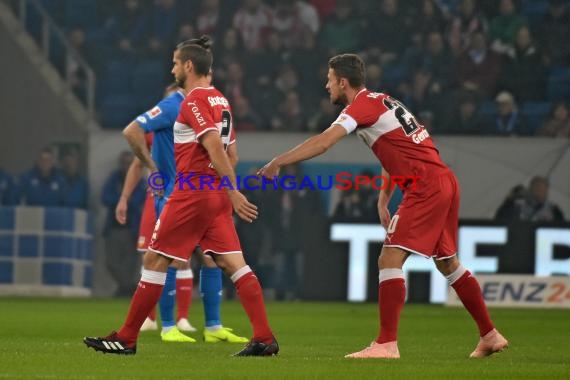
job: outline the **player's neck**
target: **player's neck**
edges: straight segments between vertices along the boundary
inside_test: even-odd
[[[362,86],[358,88],[349,88],[346,92],[347,101],[347,105],[350,105],[354,100],[358,93],[364,89],[366,87]]]
[[[204,88],[210,87],[210,83],[207,77],[203,76],[205,77],[201,77],[189,78],[187,79],[185,85],[184,90],[188,93],[195,88],[201,87]]]

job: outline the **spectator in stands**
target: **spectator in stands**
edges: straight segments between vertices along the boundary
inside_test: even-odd
[[[281,176],[286,183],[293,183],[288,181],[295,181],[296,185],[290,190],[286,190],[285,185],[276,191],[266,209],[270,213],[269,220],[272,236],[285,238],[273,239],[272,249],[276,254],[278,262],[276,266],[276,281],[277,299],[285,299],[290,300],[298,298],[300,289],[302,274],[302,262],[304,251],[304,242],[313,229],[313,216],[322,216],[321,203],[318,191],[305,188],[299,190],[302,179],[302,173],[297,165],[290,165],[283,168]],[[285,178],[290,175],[289,179]]]
[[[511,93],[502,90],[495,99],[497,110],[497,115],[495,120],[488,123],[489,128],[488,130],[488,134],[505,136],[520,135],[528,135],[528,126],[524,116],[520,113],[514,98]]]
[[[275,131],[281,130],[292,131],[303,131],[307,129],[305,119],[305,115],[299,98],[299,94],[295,91],[290,91],[286,93],[284,98],[277,108],[277,112],[274,117],[270,121],[270,128]]]
[[[397,0],[384,0],[381,2],[375,2],[381,6],[377,6],[370,10],[366,23],[367,29],[365,35],[367,46],[372,47],[378,46],[381,51],[381,64],[386,64],[395,60],[399,55],[410,43],[410,34],[411,20],[402,8],[401,3]],[[338,52],[340,53],[356,49],[345,49]]]
[[[252,109],[247,98],[243,97],[237,97],[232,101],[233,110],[234,124],[236,131],[251,131],[262,130],[267,128],[262,118],[254,111]]]
[[[453,105],[453,110],[444,126],[441,130],[435,130],[439,133],[448,134],[471,135],[480,135],[484,130],[484,123],[480,116],[477,113],[477,102],[474,96],[468,93],[462,93],[457,102],[449,102]]]
[[[369,183],[359,185],[359,189],[352,188],[347,190],[341,191],[340,198],[333,214],[333,219],[340,221],[365,222],[378,222],[379,220],[377,209],[378,191],[373,188],[372,181],[374,174],[371,170],[365,169],[357,176],[364,176],[369,179]],[[375,182],[378,188],[384,185],[380,179]]]
[[[249,64],[248,77],[253,77],[258,84],[262,86],[271,84],[277,75],[280,68],[287,63],[291,55],[290,50],[284,47],[283,39],[278,32],[273,31],[268,33],[266,46],[258,51],[250,55],[247,60]]]
[[[362,41],[362,25],[358,18],[354,17],[352,3],[348,0],[337,0],[337,4],[332,14],[324,23],[319,36],[319,44],[328,55],[333,55],[344,52],[351,51],[356,51],[363,46]],[[381,42],[381,37],[377,35],[376,43]]]
[[[499,15],[492,19],[489,30],[489,35],[492,48],[496,51],[502,53],[512,48],[515,42],[517,31],[526,23],[517,10],[514,0],[500,0],[499,7]]]
[[[488,48],[485,35],[481,32],[475,32],[472,37],[468,50],[459,57],[456,63],[456,67],[457,79],[461,87],[466,90],[475,92],[483,97],[489,97],[494,93],[496,84],[501,74],[502,61],[500,56]]]
[[[319,14],[315,6],[306,0],[294,0],[295,11],[297,16],[300,22],[301,26],[301,34],[298,36],[305,35],[307,31],[314,36],[319,32],[321,22],[320,24]]]
[[[177,5],[175,0],[154,0],[150,11],[149,34],[148,47],[151,54],[157,56],[161,56],[170,48],[169,44],[175,35],[178,24],[178,12]]]
[[[217,86],[225,95],[232,104],[237,97],[247,97],[246,83],[244,79],[244,74],[242,66],[239,62],[231,62],[227,67],[226,74],[225,78],[219,80],[219,76],[217,70],[215,74]]]
[[[418,46],[423,44],[426,35],[433,33],[442,33],[445,27],[445,20],[442,12],[435,0],[421,0],[418,9],[413,9],[416,11],[412,13],[413,22],[410,23],[413,44]]]
[[[564,218],[563,213],[557,205],[548,200],[549,182],[546,177],[536,176],[531,179],[529,187],[529,196],[525,203],[521,213],[521,218],[524,220],[528,220],[538,222],[563,222]]]
[[[71,149],[63,155],[61,165],[61,171],[64,188],[64,200],[63,205],[66,207],[88,209],[88,202],[89,186],[85,176],[82,175],[80,171],[80,160],[79,153],[76,149]]]
[[[487,28],[487,24],[485,18],[479,11],[476,4],[476,0],[462,0],[459,6],[457,14],[452,18],[448,28],[448,32],[449,44],[454,55],[458,57],[470,48],[472,39],[475,33],[485,32]]]
[[[383,71],[382,67],[378,64],[374,63],[368,63],[366,67],[366,78],[367,88],[373,91],[381,92],[383,89],[383,81],[382,79],[383,75]]]
[[[547,178],[540,176],[536,176],[531,179],[528,191],[525,191],[521,185],[516,186],[510,193],[497,211],[495,218],[505,222],[520,221],[543,222],[564,222],[564,217],[562,212],[557,205],[548,200],[549,182]]]
[[[117,52],[124,56],[128,56],[134,53],[134,50],[142,45],[145,41],[147,29],[147,18],[139,0],[124,0],[121,9],[107,21],[104,27],[104,32],[106,36],[107,43],[116,44]]]
[[[137,283],[137,279],[140,273],[140,256],[135,250],[141,213],[146,194],[144,180],[140,182],[129,198],[127,221],[125,225],[119,224],[115,218],[115,209],[120,197],[127,171],[133,159],[131,151],[122,151],[119,156],[118,168],[112,171],[103,186],[101,197],[103,205],[107,207],[107,216],[104,231],[106,258],[106,266],[117,285],[115,296],[122,297],[132,295]]]
[[[49,148],[44,148],[40,153],[35,165],[32,169],[22,174],[18,182],[16,193],[18,203],[31,206],[56,207],[62,206],[64,202],[64,187],[62,179],[55,165],[55,157],[53,151]]]
[[[544,99],[546,86],[546,69],[542,55],[533,40],[530,30],[527,26],[521,26],[517,32],[516,40],[513,48],[507,51],[507,58],[503,75],[503,79],[504,87],[514,94],[519,101],[536,101]]]
[[[196,32],[194,27],[192,23],[188,22],[182,22],[178,27],[176,37],[174,41],[173,41],[175,46],[179,43],[196,37]]]
[[[405,62],[408,67],[413,68],[420,68],[431,73],[431,91],[438,94],[442,93],[446,89],[450,86],[450,80],[452,76],[453,56],[445,44],[443,36],[440,31],[431,31],[425,35],[425,42],[418,47],[411,48],[406,54]]]
[[[519,184],[512,188],[507,195],[505,199],[499,207],[495,215],[495,220],[506,223],[519,220],[520,216],[520,211],[526,201],[528,194],[527,189],[523,185]]]
[[[312,113],[307,122],[308,131],[317,133],[323,131],[328,128],[337,117],[338,117],[339,111],[336,106],[332,104],[328,98],[322,98],[319,103],[319,107],[316,113]]]
[[[230,28],[224,34],[223,38],[218,46],[214,45],[216,60],[214,61],[215,81],[223,81],[226,79],[228,66],[232,63],[240,63],[244,62],[244,47],[238,32],[236,29]]]
[[[0,169],[0,206],[9,206],[15,204],[14,184],[13,177],[1,168]]]
[[[196,28],[199,35],[208,35],[214,37],[219,29],[220,23],[219,16],[220,18],[220,0],[205,0],[201,2],[200,9],[197,16],[196,23]]]
[[[259,0],[243,0],[242,4],[234,16],[233,21],[233,26],[239,33],[244,44],[245,50],[252,52],[257,51],[265,46],[267,33],[272,28],[273,16],[271,9]]]
[[[336,6],[336,0],[309,0],[310,4],[315,7],[319,15],[320,20],[322,21],[327,19],[333,12]]]
[[[567,104],[563,102],[559,102],[553,105],[551,113],[548,119],[537,132],[536,134],[540,136],[563,138],[570,138],[570,111]]]
[[[543,19],[539,35],[541,39],[541,46],[545,49],[550,61],[553,66],[566,66],[570,65],[570,45],[568,42],[568,36],[570,36],[570,16],[566,0],[550,0],[550,5],[548,14]]]

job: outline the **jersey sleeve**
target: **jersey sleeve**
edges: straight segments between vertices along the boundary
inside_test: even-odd
[[[379,109],[372,104],[366,97],[359,97],[351,104],[346,107],[332,124],[337,124],[343,127],[346,131],[348,135],[355,130],[358,126],[367,126],[374,123],[379,117]]]
[[[136,120],[144,131],[146,133],[155,132],[163,129],[172,128],[178,114],[178,110],[175,104],[169,98],[165,98],[154,107],[146,112],[138,116]]]
[[[212,116],[211,107],[206,101],[200,98],[194,97],[185,99],[181,107],[180,114],[181,120],[195,131],[197,140],[205,133],[210,130],[218,131],[218,130]]]

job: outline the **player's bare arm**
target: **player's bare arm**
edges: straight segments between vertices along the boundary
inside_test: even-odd
[[[390,183],[390,175],[385,168],[382,168],[382,175],[387,184],[382,190],[380,190],[377,206],[381,224],[385,229],[387,229],[391,219],[390,213],[388,209],[388,205],[392,195],[393,191],[393,187],[389,185]]]
[[[128,206],[128,201],[132,193],[141,179],[144,166],[138,157],[135,157],[132,162],[127,172],[121,193],[120,198],[115,210],[115,217],[117,221],[121,224],[125,224]]]
[[[258,174],[271,178],[279,174],[279,171],[282,166],[288,165],[307,160],[323,154],[340,140],[347,135],[346,130],[341,126],[337,124],[333,124],[332,126],[318,135],[312,137],[287,152],[276,157],[262,168],[259,170]]]
[[[236,167],[239,160],[239,158],[237,150],[237,145],[238,144],[234,143],[228,146],[227,150],[227,154],[231,164],[232,168],[235,170]]]
[[[200,142],[208,152],[209,157],[215,169],[220,177],[228,178],[233,188],[226,190],[235,211],[241,219],[251,223],[256,219],[258,214],[257,207],[248,201],[246,197],[237,190],[237,185],[236,176],[229,158],[224,148],[218,132],[213,130],[209,130],[200,138]]]
[[[133,152],[145,166],[149,168],[151,172],[157,172],[158,170],[156,165],[152,158],[149,150],[146,143],[145,138],[145,132],[136,121],[132,121],[123,131],[123,135],[128,142]]]

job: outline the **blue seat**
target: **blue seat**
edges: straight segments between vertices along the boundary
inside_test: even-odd
[[[496,117],[497,111],[495,103],[491,100],[485,100],[479,104],[477,112],[480,116],[486,120],[493,119]]]
[[[528,22],[530,27],[535,30],[539,27],[541,23],[549,8],[549,4],[548,0],[523,0],[521,4],[521,13],[523,17],[525,17]]]
[[[528,123],[529,129],[530,134],[534,134],[537,129],[541,126],[548,116],[551,110],[552,106],[552,102],[526,102],[522,104],[521,109],[522,114],[526,117]]]
[[[552,69],[548,78],[547,91],[547,96],[549,100],[554,101],[570,101],[570,68],[566,67],[556,67]]]
[[[132,91],[132,83],[130,75],[129,75],[132,69],[131,64],[126,60],[114,60],[106,63],[100,81],[100,90],[102,95],[109,94],[115,92],[123,93]]]
[[[138,95],[143,93],[148,94],[159,95],[164,92],[165,82],[165,75],[166,69],[161,61],[150,60],[138,63],[132,72],[132,79],[133,89]]]
[[[104,127],[113,128],[123,128],[137,116],[137,105],[132,92],[124,92],[122,93],[113,93],[105,95],[102,101],[99,114],[100,122]]]
[[[95,0],[74,0],[65,2],[64,17],[64,22],[67,29],[77,26],[81,26],[88,32],[94,31],[97,27],[98,23],[97,14],[98,16],[97,1]]]

